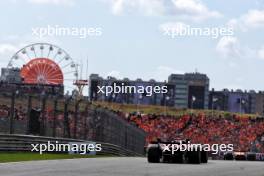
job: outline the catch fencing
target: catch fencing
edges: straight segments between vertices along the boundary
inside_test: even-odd
[[[18,92],[14,92],[10,93],[0,93],[0,134],[10,134],[31,135],[47,137],[72,139],[77,140],[94,141],[111,144],[133,152],[142,155],[144,154],[144,149],[146,133],[134,125],[129,123],[122,117],[115,112],[105,108],[94,105],[90,102],[85,100],[79,100],[72,97],[60,97],[48,95],[42,95],[42,94],[35,96],[28,94],[21,94]]]

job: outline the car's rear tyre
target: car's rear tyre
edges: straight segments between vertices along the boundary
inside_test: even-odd
[[[201,152],[199,151],[189,151],[188,154],[188,163],[193,164],[200,164],[201,162]]]
[[[201,163],[208,163],[208,152],[204,151],[202,151],[201,154]]]
[[[160,161],[160,153],[159,148],[149,148],[148,151],[147,156],[149,164],[150,163],[159,163]]]
[[[234,158],[233,154],[225,154],[224,156],[224,160],[234,160]]]
[[[250,153],[252,154],[247,154],[246,159],[249,161],[256,161],[256,154]]]

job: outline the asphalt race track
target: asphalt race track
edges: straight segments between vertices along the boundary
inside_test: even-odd
[[[123,157],[121,158],[105,158],[83,159],[60,160],[46,161],[41,161],[13,163],[6,163],[0,164],[0,176],[264,176],[264,162],[233,161],[211,161],[207,164],[196,165],[186,164],[151,164],[147,163],[146,158],[127,158]]]

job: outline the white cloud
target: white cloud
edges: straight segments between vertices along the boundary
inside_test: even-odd
[[[9,53],[14,53],[19,50],[18,49],[15,45],[4,43],[6,44],[0,44],[0,55],[3,55]]]
[[[240,57],[247,58],[264,59],[264,46],[258,49],[259,48],[251,48],[245,45],[241,47],[240,43],[237,38],[232,38],[228,37],[230,38],[223,38],[219,41],[217,45],[216,50],[225,57]],[[245,14],[244,14],[237,18],[230,19],[227,24],[228,27],[232,27],[235,30],[239,30],[243,32],[247,32],[252,29],[259,29],[264,28],[264,10],[251,9]]]
[[[249,29],[255,28],[259,28],[264,27],[264,10],[259,10],[253,9],[251,10],[250,10],[245,14],[241,16],[238,18],[234,18],[228,21],[227,25],[234,28],[245,32],[246,31]]]
[[[240,30],[244,32],[248,30],[247,29],[244,24],[242,24],[240,20],[235,18],[232,19],[231,19],[227,22],[226,26],[233,29],[234,30]]]
[[[264,59],[264,46],[258,49],[256,48],[251,48],[247,46],[243,45],[241,45],[239,40],[235,37],[222,37],[217,44],[216,49],[216,50],[222,57],[227,58],[236,58],[255,59]],[[229,66],[234,68],[235,67],[238,65],[234,65],[234,63],[229,64]]]
[[[112,9],[113,13],[117,15],[122,13],[123,11],[124,2],[122,0],[118,0],[114,2],[113,3]]]
[[[217,18],[223,16],[218,12],[209,10],[207,6],[200,0],[112,0],[108,1],[104,1],[110,3],[112,10],[112,12],[116,15],[120,15],[126,13],[137,12],[141,13],[145,15],[172,15],[176,17],[192,19],[193,20],[202,20],[210,18]]]
[[[29,3],[38,4],[43,4],[58,5],[62,5],[71,6],[75,4],[75,1],[73,0],[28,0]]]
[[[246,15],[242,16],[242,19],[247,27],[264,27],[264,10],[260,11],[262,10],[250,10]]]
[[[143,13],[146,15],[160,15],[163,13],[164,9],[163,3],[162,0],[112,0],[111,2],[112,8],[112,12],[116,15],[120,15],[126,12],[131,12],[136,11],[142,13]]]
[[[215,11],[210,11],[206,5],[199,0],[172,0],[173,3],[175,7],[175,13],[181,15],[188,17],[190,17],[196,20],[200,20],[210,18],[217,18],[222,16],[219,12]]]
[[[224,57],[227,58],[239,58],[241,55],[240,43],[236,37],[222,37],[217,44],[216,49],[216,51]]]
[[[20,43],[19,45],[10,43],[0,43],[0,64],[3,68],[3,66],[7,66],[8,63],[11,57],[19,50],[20,46]]]

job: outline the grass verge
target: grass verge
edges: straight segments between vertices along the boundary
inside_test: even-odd
[[[47,160],[66,159],[70,159],[85,158],[89,158],[108,157],[112,157],[109,155],[105,156],[99,155],[87,155],[73,154],[75,155],[65,154],[47,153],[45,153],[41,155],[39,153],[23,152],[0,152],[0,163],[12,162],[27,161],[43,160]]]

